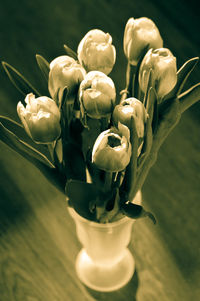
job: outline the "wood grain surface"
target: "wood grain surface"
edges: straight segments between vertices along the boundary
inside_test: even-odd
[[[127,286],[120,290],[110,293],[98,293],[83,286],[77,278],[74,267],[75,258],[81,246],[76,237],[74,224],[67,211],[65,197],[44,178],[39,171],[23,158],[0,142],[0,301],[91,301],[97,300],[134,301],[197,301],[200,297],[200,137],[200,104],[197,104],[183,114],[181,121],[162,146],[156,163],[151,170],[143,188],[143,198],[145,206],[155,214],[158,223],[155,227],[150,220],[144,219],[138,220],[134,225],[130,248],[136,260],[136,272]],[[39,53],[49,60],[64,53],[63,44],[67,44],[75,50],[80,40],[87,31],[93,28],[99,28],[111,34],[117,51],[117,61],[111,75],[119,91],[124,88],[126,61],[123,53],[122,44],[124,27],[128,18],[146,16],[154,20],[160,30],[164,43],[177,57],[179,67],[188,59],[200,55],[199,15],[195,1],[177,1],[173,0],[163,1],[152,0],[128,1],[105,0],[55,1],[17,1],[0,1],[0,59],[13,65],[41,90],[46,94],[46,87],[38,71],[35,60],[35,54]],[[1,66],[0,75],[0,113],[18,120],[16,112],[16,104],[22,98],[9,81]],[[198,66],[190,78],[189,86],[200,81],[200,67]]]

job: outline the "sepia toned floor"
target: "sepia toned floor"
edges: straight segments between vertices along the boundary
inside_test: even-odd
[[[99,293],[87,288],[78,281],[74,267],[75,258],[81,247],[76,237],[74,224],[67,211],[65,197],[44,178],[39,171],[23,158],[0,142],[0,301],[93,301],[97,300],[134,301],[188,301],[200,298],[200,136],[200,102],[183,114],[181,121],[162,146],[156,163],[151,170],[142,191],[144,205],[155,214],[158,222],[155,226],[147,219],[138,220],[134,225],[130,248],[136,260],[136,272],[127,286],[118,291],[110,293]],[[35,61],[35,53],[41,54],[49,61],[58,56],[64,54],[63,44],[67,44],[76,51],[79,42],[86,32],[93,28],[98,28],[110,33],[117,51],[116,65],[110,75],[115,82],[118,92],[124,88],[126,61],[123,52],[122,44],[124,27],[129,17],[137,17],[147,16],[155,21],[164,40],[164,46],[169,48],[177,58],[178,68],[187,60],[200,55],[199,16],[195,1],[147,1],[87,0],[71,1],[67,0],[51,1],[24,1],[7,0],[0,3],[0,60],[10,63],[46,94],[46,88]],[[8,80],[2,67],[0,67],[0,115],[9,116],[18,121],[15,104],[21,99],[21,95]],[[189,86],[200,81],[200,64],[190,77]]]

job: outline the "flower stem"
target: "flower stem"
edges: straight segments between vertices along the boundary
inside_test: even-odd
[[[153,141],[151,149],[149,153],[146,158],[142,168],[138,171],[135,185],[132,188],[129,199],[133,199],[133,198],[137,192],[142,186],[146,178],[151,167],[153,166],[157,159],[157,155],[160,148],[163,143],[169,134],[179,121],[181,116],[180,105],[179,100],[177,99],[173,99],[170,101],[168,101],[168,105],[166,102],[166,106],[163,111],[162,115],[160,115],[160,118],[157,130],[153,138]]]
[[[106,170],[105,174],[104,183],[104,188],[105,192],[110,191],[111,191],[112,187],[113,179],[113,172],[107,172]]]
[[[54,161],[54,142],[47,144],[51,159],[54,164],[55,159]]]
[[[110,120],[106,117],[102,118],[100,120],[100,126],[101,132],[102,132],[108,129],[109,121]]]
[[[182,113],[199,100],[200,100],[200,83],[197,84],[189,89],[183,93],[178,97],[180,101],[180,109]]]
[[[136,70],[136,66],[134,66],[129,63],[127,64],[126,75],[126,88],[123,90],[122,90],[120,94],[122,95],[121,98],[120,102],[121,102],[126,99],[129,94],[130,98],[133,94],[133,90],[132,90],[134,85],[133,84],[135,77]]]

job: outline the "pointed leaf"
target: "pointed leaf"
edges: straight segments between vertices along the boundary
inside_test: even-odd
[[[45,79],[48,83],[49,73],[50,69],[49,64],[45,58],[38,54],[36,54],[36,57],[37,63],[44,76]]]
[[[149,88],[153,88],[152,83],[153,69],[151,68],[148,73],[149,73],[148,76],[148,80],[147,87],[144,97],[144,101],[143,101],[145,108],[147,108],[147,104],[149,106],[147,103],[149,101],[148,97],[149,99],[149,94],[152,92],[148,91],[151,89]]]
[[[75,59],[76,61],[78,59],[77,56],[76,52],[75,52],[69,47],[65,44],[64,46],[65,52],[66,50],[67,55]]]
[[[152,123],[152,130],[153,134],[156,133],[158,124],[158,120],[159,122],[158,117],[159,113],[158,108],[158,104],[157,97],[155,97],[154,102],[153,114]]]
[[[64,193],[65,181],[65,177],[60,175],[58,171],[50,161],[43,155],[26,143],[22,141],[14,134],[10,131],[4,127],[2,123],[0,123],[0,140],[13,150],[18,153],[27,160],[38,168],[42,174],[46,177],[49,182],[55,186],[62,192]]]
[[[180,120],[181,115],[181,111],[180,102],[178,98],[174,99],[169,99],[160,104],[159,109],[159,114],[158,125],[156,133],[154,135],[153,151],[157,153],[159,149],[162,144],[166,138],[175,126],[177,125]]]
[[[27,79],[21,74],[13,67],[7,63],[6,62],[2,62],[3,67],[7,74],[10,80],[17,89],[25,96],[30,93],[33,92],[37,97],[40,96],[40,93],[33,87],[31,83],[29,83]]]
[[[156,95],[155,89],[152,87],[150,87],[148,91],[146,106],[146,109],[149,116],[150,121],[152,122],[153,120],[154,111],[155,107],[155,102],[157,98]]]
[[[150,87],[148,91],[146,106],[146,108],[148,115],[147,124],[146,122],[145,131],[144,142],[141,153],[138,159],[138,167],[141,168],[144,163],[146,157],[150,151],[152,145],[153,137],[153,130],[155,125],[153,123],[153,118],[154,120],[156,119],[157,121],[157,111],[154,112],[155,107],[156,108],[155,104],[157,99],[155,89],[152,87]]]
[[[90,209],[90,205],[92,201],[96,200],[96,199],[98,195],[98,191],[95,185],[88,183],[80,181],[74,180],[69,180],[66,185],[65,192],[66,190],[66,194],[70,201],[70,203],[78,214],[87,219],[93,221],[95,221],[96,217],[96,213],[91,211]]]
[[[149,217],[154,224],[156,224],[156,220],[153,214],[149,212],[145,211],[145,209],[140,205],[134,204],[130,202],[129,202],[121,205],[121,209],[123,213],[127,216],[131,218],[136,219],[144,217]]]
[[[42,153],[49,159],[49,153],[47,148],[46,145],[38,144],[35,143],[27,134],[22,125],[6,116],[1,116],[0,114],[0,121],[3,125],[6,128],[10,131],[14,133],[19,139],[27,143],[38,150],[38,151]]]
[[[53,99],[56,103],[58,106],[60,110],[62,110],[64,106],[67,99],[68,91],[68,89],[66,85],[65,87],[61,88],[60,87],[56,90],[54,96],[53,94]]]
[[[62,88],[57,89],[60,91],[58,92],[59,98],[59,109],[62,110],[63,110],[63,109],[65,105],[65,103],[67,99],[68,91],[68,87],[66,86]]]
[[[63,152],[62,143],[62,139],[57,139],[57,141],[55,143],[54,152],[55,164],[58,166],[62,164],[63,158]]]
[[[158,115],[157,98],[156,93],[154,88],[152,87],[150,87],[148,91],[146,107],[149,118],[151,122],[152,128],[152,129],[153,134],[156,130],[158,121]]]
[[[0,140],[6,144],[15,151],[17,152],[30,161],[35,164],[36,160],[52,168],[54,168],[54,165],[41,153],[35,149],[27,143],[18,138],[14,133],[10,131],[0,122]]]
[[[177,75],[177,82],[174,88],[169,94],[164,97],[165,101],[167,99],[173,98],[179,95],[181,92],[191,72],[193,71],[199,60],[199,59],[200,58],[197,57],[193,58],[184,63],[182,67],[178,70]]]
[[[138,149],[138,136],[134,118],[132,116],[131,118],[130,136],[130,140],[132,148],[132,153],[131,157],[130,162],[127,167],[125,173],[124,179],[122,185],[120,189],[120,194],[122,190],[124,192],[128,195],[130,192],[132,185],[133,187],[136,180],[137,165]]]
[[[195,103],[200,100],[200,83],[198,83],[180,95],[179,94],[180,105],[180,109],[182,113]]]
[[[151,149],[152,144],[153,140],[152,130],[151,121],[151,117],[149,116],[147,120],[146,127],[145,131],[146,131],[145,137],[144,138],[144,142],[141,154],[138,159],[138,167],[139,169],[142,168],[143,165],[145,160]]]
[[[60,88],[58,88],[55,92],[53,96],[52,97],[54,101],[55,101],[59,108],[60,110],[59,98],[59,94]]]

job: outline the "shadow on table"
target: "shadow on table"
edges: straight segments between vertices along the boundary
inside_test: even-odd
[[[139,284],[139,281],[137,271],[135,271],[135,272],[128,284],[119,290],[111,292],[98,292],[86,287],[85,285],[85,287],[89,294],[94,298],[99,301],[114,301],[112,300],[119,301],[124,301],[122,300],[131,301],[136,301],[136,295]]]
[[[1,176],[0,187],[0,235],[2,235],[7,232],[10,228],[15,226],[15,224],[19,221],[23,221],[23,217],[28,215],[26,214],[30,214],[31,210],[30,206],[25,201],[24,196],[19,189],[17,185],[6,171],[4,167],[2,165],[1,168],[1,172],[3,176],[2,178]]]
[[[157,191],[157,194],[153,193],[154,197],[153,199],[148,199],[152,211],[158,218],[158,225],[161,237],[166,247],[183,277],[188,284],[192,287],[199,288],[199,282],[200,254],[199,250],[200,242],[199,234],[200,226],[199,213],[200,205],[198,201],[198,190],[195,185],[195,181],[193,181],[193,189],[187,191],[179,188],[177,184],[176,191],[172,198],[168,197],[166,191],[165,193]],[[160,205],[160,200],[164,201]],[[177,177],[176,184],[178,181]]]

